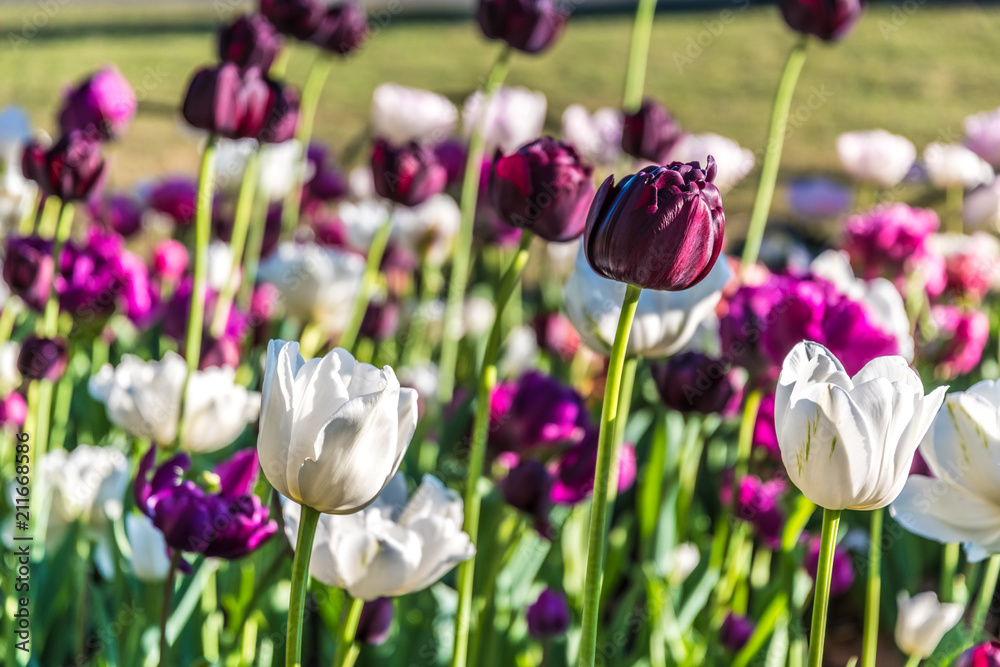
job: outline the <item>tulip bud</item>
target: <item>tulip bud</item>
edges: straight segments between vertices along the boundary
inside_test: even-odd
[[[92,201],[88,207],[88,211],[93,219],[101,223],[104,227],[125,237],[129,237],[138,232],[142,224],[142,209],[139,203],[133,197],[122,194],[116,194]]]
[[[25,178],[36,182],[43,193],[60,198],[64,202],[86,199],[102,184],[105,171],[105,166],[99,141],[79,130],[68,131],[54,146],[45,151],[37,142],[29,143],[24,149],[22,160],[22,170]]]
[[[363,605],[355,636],[355,641],[370,645],[381,645],[386,641],[390,633],[394,615],[394,611],[392,598],[382,597],[367,602]]]
[[[931,655],[946,633],[960,621],[964,611],[964,605],[957,603],[940,603],[935,591],[928,591],[917,594],[911,598],[905,590],[897,594],[897,608],[898,612],[895,633],[895,640],[901,651],[908,656],[926,659]]]
[[[5,255],[2,266],[3,277],[13,294],[17,295],[30,307],[38,311],[44,310],[50,292],[54,270],[54,262],[52,256],[52,241],[35,236],[23,237],[10,236],[7,241]]]
[[[308,39],[315,30],[324,13],[324,3],[319,0],[260,0],[260,11],[275,27],[280,33],[302,40]]]
[[[625,114],[623,119],[622,148],[629,156],[661,164],[665,162],[673,148],[684,136],[684,131],[666,108],[654,100],[646,99],[637,111]]]
[[[67,365],[67,345],[65,340],[57,338],[51,339],[30,335],[23,342],[17,364],[18,369],[25,378],[31,380],[57,380],[62,377]]]
[[[1000,642],[996,641],[991,641],[980,644],[969,649],[961,654],[953,664],[953,667],[1000,667]]]
[[[258,67],[264,72],[268,71],[283,46],[283,40],[277,33],[275,28],[263,15],[241,15],[231,24],[222,28],[218,36],[218,48],[220,60],[232,62],[242,67]]]
[[[59,115],[60,131],[65,134],[73,130],[80,130],[92,134],[95,139],[105,140],[122,136],[136,113],[137,103],[135,93],[128,82],[116,67],[108,66],[96,72],[67,94]]]
[[[477,17],[481,29],[487,38],[506,41],[512,48],[531,54],[542,52],[552,46],[561,35],[569,15],[555,5],[554,0],[480,0],[478,7]]]
[[[349,0],[342,3],[328,6],[325,13],[320,19],[314,33],[308,37],[308,41],[328,51],[346,56],[361,47],[369,35],[369,29],[366,11],[359,3]]]
[[[689,351],[670,357],[667,361],[653,366],[652,374],[662,400],[669,408],[683,413],[694,412],[705,414],[719,413],[725,416],[732,416],[738,410],[742,397],[742,385],[735,371],[722,359],[714,359],[701,353]]]
[[[572,240],[582,234],[594,190],[592,178],[593,167],[582,162],[576,150],[572,146],[545,136],[528,144],[509,156],[502,156],[499,151],[493,163],[489,187],[490,198],[494,209],[505,222],[515,227],[526,228],[548,241],[561,242]]]
[[[550,490],[552,482],[550,473],[543,464],[533,459],[522,459],[507,475],[501,482],[501,491],[504,501],[511,506],[531,516],[539,533],[548,538],[551,529],[549,523],[548,516],[551,505]]]
[[[377,139],[374,145],[371,160],[375,189],[379,195],[405,206],[416,206],[442,191],[447,181],[447,173],[430,147],[413,142],[399,147],[392,146],[383,139]]]
[[[563,635],[569,627],[570,621],[570,611],[564,595],[547,587],[532,605],[527,608],[526,618],[530,635],[535,638],[544,639]]]
[[[720,642],[726,649],[732,652],[738,652],[746,645],[753,633],[756,627],[755,623],[747,617],[729,611],[720,629]]]
[[[609,279],[649,289],[670,291],[685,290],[702,281],[712,269],[722,249],[725,219],[720,194],[712,183],[716,171],[714,159],[709,156],[706,170],[702,170],[698,163],[674,163],[665,167],[649,167],[614,184],[612,175],[601,186],[590,209],[584,234],[584,248],[590,265],[597,274]]]
[[[862,0],[780,0],[779,7],[786,23],[794,30],[801,33],[814,35],[825,41],[837,41],[851,31],[863,12]]]

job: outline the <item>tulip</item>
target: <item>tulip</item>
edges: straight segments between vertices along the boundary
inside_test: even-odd
[[[367,39],[370,32],[366,11],[362,5],[351,0],[340,3],[327,5],[325,12],[320,19],[314,32],[308,37],[308,41],[330,52],[345,56],[354,52],[362,46]]]
[[[490,199],[494,209],[508,225],[528,229],[547,241],[562,242],[571,240],[582,234],[594,192],[592,177],[593,167],[583,163],[575,149],[570,145],[546,137],[527,144],[511,155],[503,156],[498,154],[493,163],[489,187]]]
[[[12,235],[7,240],[2,270],[3,277],[11,292],[19,297],[31,308],[37,311],[43,311],[50,295],[54,269],[54,262],[52,257],[53,241],[36,236],[18,237]]]
[[[46,380],[55,381],[62,377],[66,369],[68,362],[66,341],[60,338],[40,338],[30,334],[22,343],[17,362],[18,371],[29,380]]]
[[[132,323],[141,328],[150,327],[158,317],[161,310],[161,305],[159,289],[152,284],[146,264],[139,256],[125,250],[119,258],[118,272],[124,282],[120,295],[121,306],[124,313]]]
[[[728,192],[753,170],[755,163],[754,152],[740,146],[737,142],[716,134],[683,135],[669,153],[669,160],[684,163],[694,162],[705,163],[710,155],[717,162],[717,171],[713,184],[723,193]]]
[[[550,48],[561,35],[568,17],[567,13],[558,7],[554,0],[479,0],[477,16],[480,27],[486,38],[505,41],[512,48],[531,54],[539,53]]]
[[[839,597],[847,593],[855,581],[855,574],[850,553],[841,545],[835,545],[830,582],[830,597]],[[820,537],[816,536],[809,540],[807,553],[804,564],[806,570],[810,577],[816,580],[819,563],[821,544]]]
[[[392,598],[383,597],[365,603],[362,609],[357,629],[355,635],[355,641],[370,645],[381,645],[387,640],[391,630],[394,614]]]
[[[382,369],[358,362],[345,350],[336,348],[324,357],[305,361],[298,352],[298,344],[276,340],[269,343],[263,388],[258,448],[265,474],[275,489],[288,498],[324,513],[347,514],[356,512],[371,504],[395,474],[416,427],[416,391],[400,387],[393,371],[387,366]]]
[[[46,453],[41,462],[41,474],[52,491],[50,529],[58,527],[63,529],[82,519],[88,529],[99,535],[108,528],[108,522],[118,519],[122,513],[122,501],[127,487],[129,468],[127,459],[119,450],[109,447],[96,447],[88,445],[78,445],[70,452],[59,449]]]
[[[936,592],[928,591],[918,594],[911,598],[906,591],[900,591],[897,596],[898,615],[895,630],[895,642],[903,653],[910,657],[929,658],[947,631],[956,625],[963,615],[964,605],[955,603],[939,603]]]
[[[569,448],[556,463],[551,495],[554,503],[573,505],[581,502],[593,493],[598,453],[598,430],[591,427],[580,441]],[[634,445],[624,443],[619,447],[617,464],[618,474],[617,492],[621,493],[628,490],[634,483],[637,471]]]
[[[893,501],[905,483],[914,453],[942,402],[946,388],[940,386],[925,397],[920,379],[901,357],[880,357],[868,363],[851,379],[840,362],[823,345],[805,341],[795,346],[783,363],[775,399],[775,423],[783,461],[791,481],[814,503],[829,510],[882,508]]]
[[[678,586],[682,584],[697,567],[700,561],[701,555],[697,546],[689,542],[684,542],[675,547],[655,565],[657,573],[673,585]]]
[[[869,280],[879,276],[887,277],[901,287],[905,275],[918,272],[929,288],[944,288],[943,266],[937,266],[931,261],[932,255],[928,242],[931,235],[940,226],[937,214],[929,209],[912,208],[902,203],[880,206],[868,212],[850,217],[847,222],[844,246],[858,275]]]
[[[964,118],[964,145],[985,161],[995,168],[1000,168],[1000,108],[992,111],[986,111]]]
[[[523,375],[515,382],[502,383],[494,389],[491,399],[490,414],[490,446],[495,451],[523,452],[536,448],[552,448],[580,441],[591,422],[582,396],[574,389],[549,376],[536,371],[532,371]]]
[[[853,201],[853,195],[848,188],[825,178],[792,179],[787,186],[786,194],[788,207],[793,216],[804,221],[816,221],[836,218],[850,209]]]
[[[142,225],[142,208],[139,202],[131,196],[121,194],[117,194],[97,200],[92,201],[88,208],[91,216],[94,220],[101,223],[106,229],[117,233],[124,237],[134,236],[140,229]]]
[[[134,575],[141,581],[148,583],[157,583],[165,580],[170,570],[170,560],[166,543],[162,532],[156,528],[151,519],[144,515],[129,514],[125,518],[125,526],[127,539],[132,552],[131,565]]]
[[[665,162],[677,143],[684,137],[684,131],[666,108],[654,100],[645,99],[637,111],[624,114],[621,144],[625,153],[638,159],[661,164]]]
[[[266,73],[283,47],[283,41],[273,25],[263,15],[241,15],[234,21],[220,30],[218,36],[218,50],[220,60],[234,63],[243,68],[256,67]]]
[[[73,130],[63,135],[61,139],[46,150],[36,142],[29,143],[24,150],[21,167],[25,177],[37,183],[41,191],[47,195],[55,196],[65,202],[87,199],[93,193],[100,190],[105,174],[105,166],[99,141],[79,130]]]
[[[146,196],[146,203],[149,208],[170,218],[176,225],[183,226],[191,225],[194,221],[197,196],[197,182],[185,176],[165,178],[154,185],[148,192]]]
[[[484,159],[481,169],[481,175],[476,203],[476,208],[473,232],[474,244],[480,247],[489,246],[507,247],[516,246],[521,240],[522,230],[506,223],[497,213],[490,202],[489,189],[492,171],[492,162]]]
[[[188,264],[188,253],[183,243],[173,239],[167,239],[162,241],[154,248],[152,266],[154,275],[169,284],[176,284],[183,276]]]
[[[604,182],[596,195],[588,216],[584,236],[584,247],[589,263],[596,273],[606,278],[648,289],[672,291],[685,290],[702,281],[709,273],[721,253],[725,223],[721,198],[713,183],[716,169],[714,160],[710,156],[704,172],[698,163],[673,163],[667,167],[649,167],[614,184],[612,175]]]
[[[539,596],[534,603],[529,606],[526,613],[529,634],[536,639],[548,639],[564,635],[569,627],[571,618],[568,604],[565,595],[547,587]]]
[[[790,28],[801,33],[815,36],[825,41],[837,41],[850,32],[860,18],[863,11],[863,0],[780,0],[779,5],[783,18]]]
[[[414,207],[398,207],[392,211],[393,223],[393,237],[405,245],[425,261],[435,266],[441,266],[452,254],[460,227],[460,209],[453,198],[445,194],[439,194],[431,197],[424,203]]]
[[[137,105],[136,96],[132,88],[116,67],[108,66],[94,73],[66,95],[59,116],[60,131],[65,134],[77,129],[92,134],[96,139],[105,140],[119,137],[125,132],[136,113]]]
[[[434,150],[439,160],[446,169],[448,176],[447,188],[459,188],[464,177],[465,166],[468,156],[465,144],[457,139],[447,139],[435,144]]]
[[[446,98],[436,93],[392,83],[379,85],[374,91],[372,106],[372,131],[375,136],[382,137],[392,144],[397,146],[413,142],[424,142],[436,144],[448,138],[452,134],[458,119],[458,111],[454,104]]]
[[[360,334],[376,342],[382,342],[390,338],[396,333],[399,322],[400,307],[398,301],[390,300],[379,302],[373,300],[368,303],[361,325]]]
[[[386,140],[379,139],[374,143],[371,161],[375,190],[379,195],[404,206],[414,206],[422,203],[443,190],[447,180],[447,173],[430,147],[412,142],[400,147],[391,146]]]
[[[1000,667],[1000,642],[994,641],[982,643],[969,649],[961,654],[952,665],[955,667]]]
[[[622,154],[621,139],[623,128],[623,115],[620,110],[606,107],[599,109],[592,114],[582,105],[571,105],[565,109],[561,119],[562,125],[562,136],[566,142],[576,147],[582,157],[589,162],[605,166],[613,165]]]
[[[785,523],[785,515],[778,502],[781,496],[788,489],[783,479],[773,479],[766,482],[753,475],[747,475],[740,480],[739,493],[735,505],[735,515],[751,524],[762,539],[772,548],[779,548]]]
[[[957,234],[945,234],[933,235],[930,239],[930,248],[944,258],[948,292],[961,299],[968,299],[976,303],[981,302],[985,296],[995,288],[1000,280],[1000,244],[994,236],[985,232],[977,232],[971,235]]]
[[[988,341],[990,328],[989,317],[982,311],[962,308],[948,305],[933,305],[930,311],[930,318],[937,331],[935,339],[926,343],[921,351],[922,355],[934,363],[937,374],[944,379],[955,379],[973,370],[978,364]]]
[[[538,533],[547,539],[552,539],[552,530],[549,520],[549,511],[552,504],[551,495],[552,477],[543,464],[533,459],[523,459],[509,471],[500,483],[501,496],[507,504],[532,518],[534,526]]]
[[[885,188],[895,187],[904,179],[910,170],[916,157],[916,149],[912,143],[904,137],[880,130],[847,132],[838,136],[836,145],[839,158],[844,168],[853,179]]]
[[[140,295],[132,288],[144,288],[135,281],[145,281],[145,266],[136,274],[138,258],[123,251],[121,236],[94,228],[86,239],[86,243],[68,242],[62,251],[60,271],[54,278],[61,310],[72,314],[78,323],[97,330],[111,315],[129,290],[135,298]],[[144,314],[135,308],[148,312],[151,307],[150,303],[141,304],[133,302],[133,313]],[[141,298],[150,298],[148,292]],[[129,305],[126,299],[123,306]]]
[[[728,650],[732,652],[738,652],[746,645],[756,628],[756,624],[748,618],[733,612],[728,612],[719,631],[720,635],[719,639],[721,644]]]
[[[382,597],[393,597],[423,590],[436,582],[456,565],[472,557],[476,549],[462,530],[463,510],[461,497],[432,476],[426,474],[420,486],[407,501],[405,478],[400,474],[393,477],[384,490],[368,507],[348,516],[321,514],[312,551],[310,574],[324,584],[344,589],[355,599],[370,601]],[[284,498],[282,504],[286,535],[294,543],[301,513],[301,506]]]
[[[997,177],[990,183],[973,190],[964,198],[962,216],[964,224],[970,227],[982,229],[992,229],[1000,225],[1000,177]]]
[[[725,416],[733,416],[738,411],[743,395],[741,379],[736,371],[722,360],[713,358],[699,352],[689,351],[672,356],[666,362],[652,366],[652,374],[661,398],[670,409],[685,413],[694,412],[705,414],[719,413]]]
[[[316,29],[323,15],[325,4],[319,0],[260,0],[260,11],[275,27],[280,33],[302,40],[308,39]]]
[[[568,362],[572,360],[580,346],[581,339],[568,318],[560,313],[549,313],[539,312],[532,321],[532,326],[534,330],[539,347],[555,355],[564,362]]]
[[[261,396],[235,383],[235,367],[214,367],[192,373],[187,386],[181,442],[182,448],[188,451],[199,453],[216,451],[232,443],[243,431],[247,424],[257,420],[260,412]]]
[[[0,424],[18,429],[22,428],[27,417],[28,410],[26,401],[18,392],[11,392],[0,401]]]
[[[490,155],[498,149],[506,153],[515,151],[521,146],[541,135],[546,113],[546,98],[542,93],[518,87],[499,87],[489,99],[489,105],[483,110],[483,91],[478,91],[466,99],[463,109],[463,119],[464,133],[468,137],[481,122],[485,149],[485,155]]]
[[[928,145],[924,150],[923,157],[930,181],[937,187],[942,188],[953,186],[960,186],[964,188],[972,188],[993,180],[994,174],[990,165],[976,154],[964,146],[956,144],[950,145],[935,142]]]

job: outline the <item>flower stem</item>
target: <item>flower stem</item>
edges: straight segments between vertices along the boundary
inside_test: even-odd
[[[309,565],[315,535],[320,515],[319,510],[302,504],[295,551],[293,562],[287,626],[286,665],[290,667],[301,667],[302,628],[303,624],[305,600],[307,593],[309,577]]]
[[[70,234],[74,211],[73,203],[63,203],[59,213],[58,223],[55,232],[52,255],[56,274],[60,271],[62,251]],[[45,309],[41,335],[45,337],[55,337],[58,333],[59,304],[56,289],[55,280],[53,280],[51,286],[49,297]]]
[[[360,651],[360,646],[354,641],[364,604],[363,600],[351,598],[350,604],[346,609],[346,621],[342,623],[337,645],[336,656],[334,667],[353,667]]]
[[[747,476],[749,469],[749,462],[752,452],[753,434],[762,398],[760,389],[755,389],[748,396],[746,400],[738,434],[737,459],[735,466],[732,485],[732,503],[734,507],[738,501],[742,479]]]
[[[369,248],[360,288],[354,300],[353,308],[350,319],[339,341],[339,346],[349,351],[353,351],[370,299],[371,294],[392,228],[392,211],[390,211],[385,221],[380,225],[373,238]]]
[[[774,192],[791,103],[796,84],[804,64],[808,37],[803,35],[795,45],[788,56],[775,98],[758,188],[751,216],[742,258],[742,263],[744,268],[756,263],[761,245]]]
[[[916,655],[911,655],[908,659],[904,667],[917,667],[921,661],[920,656]]]
[[[268,202],[262,191],[258,188],[252,209],[244,262],[244,274],[238,293],[238,304],[245,309],[249,307],[256,282],[266,229],[268,209]]]
[[[841,513],[841,510],[824,509],[821,538],[821,545],[817,570],[813,605],[811,629],[809,644],[809,667],[822,667],[822,663],[827,618],[834,551]]]
[[[623,107],[626,112],[635,112],[641,106],[652,27],[656,9],[657,0],[639,0],[636,11],[634,24],[631,39],[629,57],[625,80],[625,87],[623,95]]]
[[[948,232],[960,234],[963,232],[963,218],[962,218],[964,198],[964,186],[960,183],[947,186],[945,194],[945,225]]]
[[[864,625],[863,638],[862,667],[875,667],[879,624],[879,617],[881,586],[881,571],[883,516],[884,510],[879,508],[872,511],[870,517],[870,537]]]
[[[579,667],[591,667],[595,664],[600,602],[606,546],[610,477],[615,468],[614,454],[615,450],[614,442],[619,396],[628,341],[641,288],[633,285],[627,285],[621,313],[610,358],[602,409],[588,542],[588,553],[584,593],[584,609],[580,650],[578,663]]]
[[[214,166],[217,143],[216,137],[210,136],[203,152],[199,176],[198,195],[196,209],[193,284],[190,311],[186,338],[185,353],[189,373],[196,371],[199,366],[206,300],[208,249],[210,240],[212,203],[214,182]]]
[[[998,575],[1000,575],[1000,555],[994,555],[989,558],[983,577],[970,627],[976,633],[982,629],[990,609],[997,583]]]
[[[296,138],[300,144],[302,166],[306,163],[308,147],[311,140],[316,111],[320,98],[331,68],[332,60],[330,56],[321,52],[313,62],[303,88],[300,105],[300,117]],[[282,213],[282,224],[285,235],[290,237],[298,223],[300,210],[302,191],[304,184],[301,177],[295,180],[294,184],[285,197]]]
[[[461,193],[461,220],[451,272],[445,311],[444,334],[439,362],[439,375],[438,396],[440,405],[445,405],[451,400],[454,388],[459,343],[462,332],[461,312],[468,280],[475,216],[485,144],[484,129],[487,113],[493,94],[506,77],[509,62],[510,46],[504,46],[489,73],[483,92],[480,117],[471,134]]]
[[[182,554],[180,550],[174,550],[167,575],[164,581],[160,621],[159,665],[162,667],[170,663],[167,661],[168,643],[167,622],[170,615],[171,606],[174,589],[174,584],[175,576]]]
[[[519,281],[527,260],[531,234],[526,232],[522,236],[520,245],[503,278],[497,295],[496,314],[484,355],[480,377],[464,495],[464,529],[474,544],[478,539],[481,499],[478,491],[479,481],[484,463],[489,424],[491,395],[497,380],[497,363],[503,326],[503,311]],[[459,565],[457,586],[458,598],[454,644],[451,667],[466,667],[468,655],[476,555]]]
[[[941,602],[954,602],[954,580],[958,565],[961,547],[960,543],[955,542],[946,544],[943,549],[941,565],[940,596]]]

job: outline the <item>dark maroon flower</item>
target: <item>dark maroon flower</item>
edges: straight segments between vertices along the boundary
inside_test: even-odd
[[[137,107],[137,100],[133,89],[115,66],[108,66],[96,72],[67,93],[59,115],[60,130],[64,134],[74,130],[80,130],[97,139],[106,140],[121,136],[126,130],[135,115]]]
[[[831,597],[838,597],[846,593],[852,585],[855,579],[855,574],[850,553],[838,544],[834,550],[830,590]],[[808,548],[804,563],[805,568],[809,575],[815,580],[817,574],[821,545],[821,539],[818,535],[811,538],[808,543]]]
[[[302,40],[309,38],[315,31],[324,13],[324,3],[319,0],[260,0],[260,11],[275,27],[280,33]]]
[[[316,221],[313,225],[316,243],[323,246],[343,248],[348,245],[347,234],[344,224],[339,218],[333,217],[325,217]]]
[[[539,347],[553,353],[565,362],[572,360],[581,343],[581,339],[569,319],[561,313],[557,312],[548,313],[540,312],[531,320]]]
[[[536,371],[531,371],[521,376],[516,382],[501,383],[492,393],[489,443],[494,452],[506,451],[521,452],[540,447],[546,448],[561,447],[578,442],[590,425],[590,418],[581,395],[572,388],[563,384],[556,379]]]
[[[36,236],[20,237],[12,236],[7,239],[5,255],[2,268],[4,279],[13,294],[17,295],[31,308],[37,311],[43,311],[50,295],[54,269],[54,261],[52,257],[53,245],[52,241]]]
[[[780,0],[779,7],[786,23],[795,31],[816,36],[825,41],[836,41],[851,31],[860,18],[863,11],[863,0]]]
[[[127,266],[123,263],[124,252],[122,239],[116,234],[93,228],[84,242],[67,241],[60,260],[60,271],[55,277],[55,285],[61,310],[72,314],[79,324],[85,324],[95,328],[104,323],[115,310],[126,290],[133,285],[135,264]],[[135,309],[143,309],[143,304],[136,302]],[[132,297],[140,298],[137,291]]]
[[[98,199],[92,200],[88,206],[88,211],[93,220],[101,224],[106,228],[128,238],[140,230],[142,222],[142,206],[135,198],[124,194],[114,194]]]
[[[1000,667],[1000,642],[996,641],[991,641],[979,644],[962,653],[953,664],[953,667]]]
[[[362,609],[355,635],[355,641],[370,645],[381,645],[386,641],[390,633],[394,616],[393,600],[389,598],[377,598],[377,599],[365,602]]]
[[[163,325],[163,334],[177,341],[181,346],[181,352],[186,341],[187,324],[191,308],[191,300],[193,288],[193,280],[189,277],[182,281],[175,291],[166,309]],[[230,309],[223,335],[241,342],[249,329],[248,316],[234,305]],[[205,321],[206,331],[202,341],[207,341],[209,336],[208,329],[214,318],[218,295],[214,290],[208,289],[206,294],[205,311]]]
[[[369,34],[369,30],[367,14],[363,6],[352,0],[348,0],[341,3],[328,6],[320,19],[314,32],[308,37],[308,41],[328,51],[341,55],[348,55],[362,46]]]
[[[671,291],[687,289],[706,277],[714,265],[722,249],[725,222],[720,192],[712,183],[716,172],[715,160],[710,155],[704,171],[697,162],[686,164],[676,162],[667,167],[648,167],[613,184],[613,175],[604,182],[596,195],[588,216],[584,238],[584,248],[590,265],[600,276],[645,288]]]
[[[552,490],[552,499],[554,503],[573,505],[582,501],[592,493],[597,461],[599,431],[595,428],[590,428],[581,441],[569,448],[558,461],[555,468]],[[630,488],[635,480],[637,472],[634,446],[628,442],[619,447],[618,466],[618,491],[623,492]]]
[[[29,143],[25,148],[22,157],[22,170],[25,178],[36,182],[44,194],[57,197],[65,202],[86,199],[100,188],[105,174],[105,165],[99,140],[80,130],[72,130],[62,136],[60,140],[45,151],[38,142]]]
[[[41,338],[34,335],[29,335],[22,344],[17,362],[17,367],[22,376],[29,380],[58,380],[64,374],[68,362],[66,341],[59,338]]]
[[[550,588],[546,588],[526,611],[526,618],[530,636],[541,639],[556,637],[564,634],[570,626],[570,612],[565,595],[555,591]]]
[[[370,301],[364,315],[360,330],[362,335],[377,342],[382,342],[395,334],[399,320],[399,303],[393,299],[382,302]]]
[[[276,82],[266,78],[270,96],[264,124],[254,137],[259,141],[265,143],[282,143],[291,139],[295,136],[299,118],[299,97],[297,92],[293,87]]]
[[[490,245],[505,247],[519,244],[522,232],[520,228],[513,227],[505,222],[497,213],[490,202],[489,188],[492,172],[492,162],[487,159],[482,162],[480,183],[477,197],[474,230],[474,238],[477,244],[485,246]]]
[[[549,520],[549,511],[552,505],[551,496],[552,477],[543,464],[533,459],[521,459],[500,483],[501,495],[506,503],[532,517],[534,525],[539,534],[548,539],[552,539],[552,530]]]
[[[18,428],[22,428],[27,417],[27,403],[20,393],[15,391],[10,393],[0,401],[0,425],[12,426]]]
[[[174,223],[180,226],[188,226],[194,222],[196,212],[197,196],[197,182],[186,176],[168,177],[158,182],[152,187],[147,196],[147,204],[151,209],[163,214],[172,219]]]
[[[275,28],[264,16],[257,14],[240,16],[232,23],[219,31],[218,46],[220,60],[232,62],[242,67],[256,66],[266,73],[270,68],[283,46],[284,41]]]
[[[447,180],[447,173],[430,147],[413,142],[399,147],[393,146],[383,139],[377,139],[374,145],[371,160],[375,190],[381,196],[406,206],[416,206],[443,190]]]
[[[746,617],[733,612],[729,612],[724,620],[720,630],[719,638],[722,645],[728,650],[732,652],[738,652],[746,645],[753,633],[756,627],[753,621]]]
[[[445,167],[447,174],[447,186],[450,187],[460,184],[463,179],[467,157],[467,152],[465,144],[455,139],[449,139],[436,144],[434,150],[440,163]]]
[[[493,163],[489,187],[490,199],[494,209],[505,222],[515,227],[528,229],[547,241],[564,242],[577,238],[583,231],[594,192],[592,177],[593,167],[583,163],[575,149],[570,145],[545,136],[527,144],[511,155],[504,156],[498,151]]]
[[[661,363],[654,364],[651,368],[653,378],[663,402],[671,409],[684,413],[693,412],[731,416],[737,412],[742,398],[742,385],[736,373],[726,361],[710,357],[702,353],[690,351],[678,354]]]
[[[671,151],[685,134],[681,127],[666,108],[654,100],[645,99],[637,111],[623,114],[622,148],[625,153],[635,158],[662,164],[666,162]]]
[[[528,53],[538,53],[551,47],[562,33],[569,15],[557,7],[554,0],[480,0],[477,15],[480,27],[487,38],[506,41],[512,48]]]

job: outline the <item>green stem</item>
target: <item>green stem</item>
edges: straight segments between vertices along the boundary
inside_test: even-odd
[[[917,667],[921,661],[920,656],[916,655],[911,655],[908,659],[904,667]]]
[[[43,456],[49,449],[49,436],[54,388],[54,383],[50,380],[37,380],[37,403],[33,406],[37,409],[34,414],[35,431],[31,434],[38,450],[35,456]],[[32,407],[29,402],[29,414]]]
[[[85,655],[87,616],[87,578],[90,561],[91,547],[83,526],[78,526],[77,556],[79,567],[79,577],[80,597],[79,616],[77,620],[76,635],[76,645],[77,655]]]
[[[666,414],[660,414],[655,417],[655,430],[652,438],[649,457],[643,476],[640,478],[639,491],[637,495],[640,551],[640,560],[644,563],[649,560],[654,552],[658,520],[663,494],[664,479],[666,475],[666,459],[668,431]],[[647,601],[652,606],[652,599]]]
[[[250,155],[245,168],[238,196],[231,239],[232,264],[229,278],[221,290],[217,302],[211,328],[212,335],[217,338],[223,335],[236,291],[246,245],[257,184],[260,158],[259,148]]]
[[[301,163],[305,164],[309,144],[311,140],[317,107],[332,65],[332,58],[328,54],[320,53],[313,62],[302,91],[300,107],[300,120],[295,139],[299,141],[302,158]],[[297,178],[293,186],[285,197],[282,214],[282,225],[286,236],[290,237],[298,223],[303,185],[302,178]]]
[[[531,234],[526,232],[522,236],[520,245],[503,278],[497,297],[495,318],[484,355],[478,391],[475,417],[473,426],[464,496],[464,529],[473,543],[477,543],[481,503],[478,487],[484,463],[489,424],[490,398],[497,379],[497,358],[499,354],[503,311],[520,279],[527,260]],[[459,565],[458,571],[456,623],[451,667],[466,667],[468,656],[476,555]]]
[[[320,515],[319,511],[306,505],[302,505],[292,569],[287,629],[286,662],[287,667],[301,667],[301,651],[304,610],[309,578],[309,565],[315,535]]]
[[[954,602],[954,581],[959,561],[961,545],[957,543],[949,543],[945,545],[942,553],[940,586],[941,596],[941,602]]]
[[[773,107],[770,127],[761,170],[761,176],[751,216],[742,258],[744,268],[756,263],[764,233],[775,187],[781,155],[793,93],[805,60],[808,37],[803,35],[790,52],[778,87]]]
[[[28,206],[19,221],[18,228],[18,236],[30,236],[33,232],[38,214],[38,210],[41,200],[42,195],[39,191],[33,199],[32,205]]]
[[[392,216],[391,211],[386,219],[377,230],[370,245],[360,287],[353,304],[353,308],[350,319],[339,341],[339,346],[347,350],[353,350],[368,306],[372,289],[378,274],[379,268],[392,228]]]
[[[948,185],[945,194],[946,198],[945,203],[945,224],[948,232],[960,234],[963,232],[963,221],[962,217],[964,198],[964,186],[960,183]]]
[[[975,634],[981,631],[987,618],[997,583],[998,575],[1000,575],[1000,555],[992,555],[987,562],[976,603],[975,610],[970,627]]]
[[[578,663],[579,667],[593,667],[595,663],[600,601],[605,557],[610,477],[615,468],[613,440],[616,432],[616,421],[619,396],[628,341],[641,288],[630,284],[626,288],[622,309],[610,358],[602,410],[597,463],[595,473],[588,543],[588,553],[584,593],[584,607],[580,650]]]
[[[167,628],[167,622],[170,616],[171,605],[174,589],[174,582],[176,573],[182,554],[180,550],[175,550],[172,556],[170,565],[167,576],[164,582],[163,590],[159,632],[160,641],[159,646],[159,663],[160,667],[164,667],[168,664],[167,655],[169,646]]]
[[[0,310],[0,346],[9,341],[18,317],[24,310],[22,301],[17,296],[11,295]]]
[[[357,629],[364,604],[363,600],[352,598],[346,610],[346,620],[342,623],[337,645],[336,658],[333,667],[353,667],[361,648],[355,640]]]
[[[459,343],[462,332],[462,311],[470,268],[474,223],[485,143],[484,126],[488,109],[495,91],[505,79],[508,69],[510,47],[505,45],[491,69],[484,87],[481,105],[482,111],[470,137],[468,153],[461,193],[461,221],[450,278],[445,313],[444,333],[439,362],[438,400],[441,405],[445,405],[451,400],[454,388]]]
[[[74,211],[73,203],[64,203],[60,210],[53,246],[52,255],[55,269],[58,273],[61,264],[61,256],[63,248],[70,235]],[[54,280],[52,282],[51,288],[44,315],[42,336],[51,338],[58,334],[59,303]]]
[[[753,434],[762,398],[760,389],[755,389],[748,396],[746,400],[738,434],[737,459],[735,465],[732,486],[732,503],[734,504],[738,501],[742,479],[747,476],[749,469],[749,462],[752,452]]]
[[[251,212],[251,222],[248,234],[244,265],[244,275],[238,294],[238,303],[244,309],[248,308],[256,282],[265,233],[268,208],[268,201],[260,188],[258,187],[253,208]]]
[[[878,635],[881,588],[881,561],[882,555],[883,509],[879,508],[871,512],[870,519],[870,535],[868,569],[863,637],[863,649],[861,663],[862,667],[875,667]]]
[[[731,667],[746,667],[759,652],[773,632],[778,621],[781,617],[787,614],[788,604],[788,594],[782,591],[774,597],[761,616],[757,625],[748,641],[735,657]]]
[[[210,242],[211,218],[214,178],[214,166],[217,144],[216,137],[210,136],[204,150],[200,167],[195,227],[193,284],[189,319],[186,340],[185,354],[189,373],[196,371],[199,365],[206,299],[208,248]]]
[[[700,437],[702,421],[699,415],[692,413],[686,416],[685,426],[682,443],[682,461],[677,481],[678,489],[675,518],[676,532],[675,540],[679,543],[685,541],[685,537],[690,508],[692,504],[704,447],[704,438]]]
[[[58,197],[52,196],[46,198],[41,217],[38,223],[38,235],[47,239],[55,236],[62,203]]]
[[[630,46],[629,57],[625,80],[625,87],[623,95],[623,107],[626,112],[635,112],[641,106],[652,27],[656,9],[657,0],[639,0],[636,11]]]
[[[73,389],[73,379],[68,368],[66,374],[61,378],[56,386],[51,443],[49,450],[61,449],[64,447],[66,434],[68,428]]]
[[[826,625],[830,592],[830,587],[834,552],[841,513],[841,510],[824,509],[821,538],[821,544],[816,577],[812,616],[809,652],[809,667],[822,667]]]

